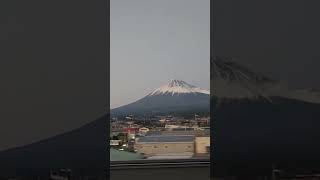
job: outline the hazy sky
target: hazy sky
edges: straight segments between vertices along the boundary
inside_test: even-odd
[[[111,47],[111,82],[110,86],[111,92],[111,108],[117,107],[134,101],[146,95],[163,84],[167,83],[168,79],[179,79],[200,87],[209,89],[209,83],[210,36],[210,0],[111,0],[111,14],[110,33],[111,39],[110,43]]]

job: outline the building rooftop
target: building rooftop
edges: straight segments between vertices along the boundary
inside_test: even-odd
[[[151,136],[147,136],[139,138],[137,142],[140,143],[149,143],[166,142],[193,142],[195,138],[195,136],[191,135],[153,135]]]
[[[194,131],[194,128],[188,128],[190,127],[186,128],[172,128],[172,131]]]

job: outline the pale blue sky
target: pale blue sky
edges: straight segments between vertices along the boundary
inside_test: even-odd
[[[111,108],[127,104],[141,98],[168,81],[168,79],[179,79],[200,87],[209,89],[210,85],[209,79],[210,69],[209,65],[210,53],[210,0],[111,0],[111,22],[110,26],[111,48]]]

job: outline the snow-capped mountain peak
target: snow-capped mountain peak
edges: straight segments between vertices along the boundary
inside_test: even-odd
[[[234,59],[226,57],[214,57],[210,59],[211,73],[211,84],[213,91],[212,95],[219,98],[243,99],[241,98],[250,99],[263,98],[271,101],[272,97],[281,97],[300,100],[313,103],[320,103],[320,90],[314,89],[298,89],[290,90],[286,83],[280,82],[269,78],[259,73],[252,71],[244,66],[236,63]]]
[[[207,90],[197,87],[186,82],[181,80],[171,79],[170,79],[168,83],[162,86],[151,93],[150,92],[149,96],[155,95],[168,94],[174,95],[175,94],[186,93],[190,93],[194,94],[198,93],[205,94],[209,94],[211,93]]]
[[[214,79],[223,79],[229,81],[246,81],[252,83],[259,84],[269,82],[274,82],[274,81],[263,75],[253,71],[235,62],[234,59],[227,57],[216,57],[218,56],[211,58],[210,64],[211,68],[211,78]]]
[[[213,95],[217,97],[224,98],[256,98],[263,97],[267,99],[275,93],[279,93],[280,89],[282,90],[282,87],[277,87],[280,85],[274,81],[258,73],[254,72],[247,68],[236,63],[232,58],[224,57],[215,57],[211,59],[210,63],[211,69],[211,85],[214,86],[213,91]],[[277,92],[272,92],[269,90],[277,88],[279,89],[273,90]]]
[[[117,108],[112,110],[112,114],[115,115],[133,114],[142,115],[150,114],[157,115],[155,114],[162,115],[170,113],[182,113],[199,112],[203,112],[208,113],[210,110],[210,94],[208,90],[205,90],[190,84],[184,81],[180,80],[171,79],[165,84],[159,88],[155,90],[146,96],[136,101],[126,105]]]

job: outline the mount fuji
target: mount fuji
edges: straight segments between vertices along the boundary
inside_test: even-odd
[[[232,58],[224,57],[215,57],[211,59],[210,63],[211,69],[211,89],[213,90],[212,97],[218,100],[239,100],[243,99],[252,100],[266,100],[273,103],[272,99],[282,98],[293,99],[313,103],[320,103],[320,91],[312,88],[306,89],[289,89],[285,83],[278,81],[272,79],[262,74],[253,71],[235,62]]]
[[[284,83],[274,80],[252,70],[239,64],[233,59],[225,57],[215,57],[210,60],[211,68],[211,110],[213,117],[214,124],[211,135],[214,139],[215,146],[220,148],[214,149],[213,157],[215,160],[215,174],[223,173],[229,170],[235,172],[235,168],[240,173],[251,173],[265,168],[269,168],[274,164],[285,167],[318,167],[320,159],[320,144],[313,139],[320,139],[320,94],[318,90],[314,89],[291,89]],[[246,162],[246,166],[243,166],[243,162]]]
[[[119,115],[134,114],[138,115],[147,114],[157,114],[176,113],[201,112],[208,113],[210,109],[210,91],[200,88],[181,80],[170,79],[168,83],[155,90],[139,100],[124,106],[110,110],[112,115]]]

